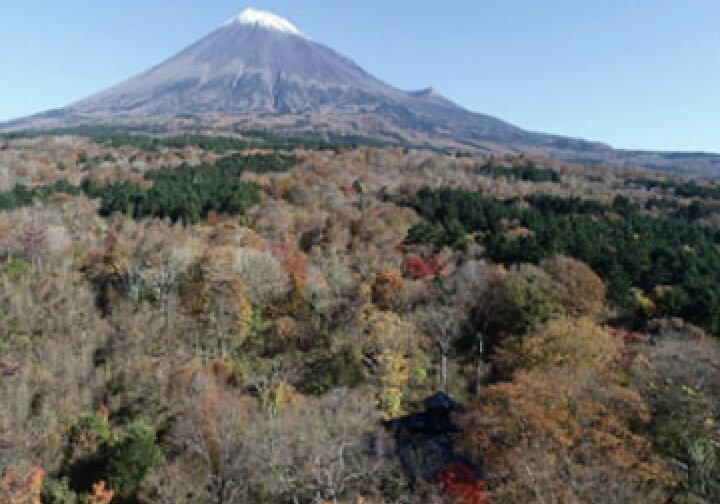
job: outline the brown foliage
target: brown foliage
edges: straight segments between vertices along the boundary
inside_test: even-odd
[[[557,255],[543,261],[540,266],[565,289],[561,299],[568,313],[577,316],[597,317],[601,314],[607,290],[603,282],[588,265],[575,259],[563,256]]]
[[[513,381],[490,386],[483,391],[466,423],[465,442],[468,449],[482,449],[487,466],[491,472],[491,485],[496,503],[533,502],[584,503],[629,502],[665,502],[664,490],[672,485],[672,480],[664,465],[652,451],[650,441],[633,431],[630,426],[649,421],[649,413],[641,397],[637,392],[614,383],[604,375],[567,370],[550,373],[521,371],[516,374]]]
[[[401,273],[394,270],[383,270],[376,275],[371,287],[372,299],[373,303],[382,308],[391,309],[397,306],[401,297],[403,285],[403,279]]]

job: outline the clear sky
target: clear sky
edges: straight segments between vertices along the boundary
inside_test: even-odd
[[[670,150],[698,150],[720,152],[720,0],[250,0],[0,0],[0,121],[68,104],[155,65],[209,32],[246,6],[270,11],[288,18],[305,33],[351,58],[379,78],[405,90],[431,86],[468,109],[493,115],[528,129],[607,142],[616,147]]]

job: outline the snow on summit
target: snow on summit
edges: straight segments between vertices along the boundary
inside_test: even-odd
[[[226,26],[236,23],[249,25],[253,25],[298,35],[303,35],[291,22],[281,17],[271,13],[257,10],[251,8],[247,8],[237,15],[229,19],[225,24]]]

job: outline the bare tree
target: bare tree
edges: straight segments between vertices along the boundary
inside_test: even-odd
[[[414,318],[420,329],[429,335],[433,340],[438,350],[440,357],[440,389],[445,392],[447,384],[447,369],[448,359],[452,351],[454,345],[461,335],[461,312],[456,308],[444,306],[427,306],[415,312]]]
[[[270,254],[252,249],[246,248],[239,248],[234,255],[234,270],[247,289],[247,294],[253,303],[263,305],[275,301],[289,293],[291,289],[291,285],[289,277],[278,260]]]

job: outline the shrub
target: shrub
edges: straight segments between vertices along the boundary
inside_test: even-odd
[[[13,258],[5,262],[2,269],[3,274],[12,280],[17,279],[26,274],[30,271],[30,265],[28,262],[21,259]]]

